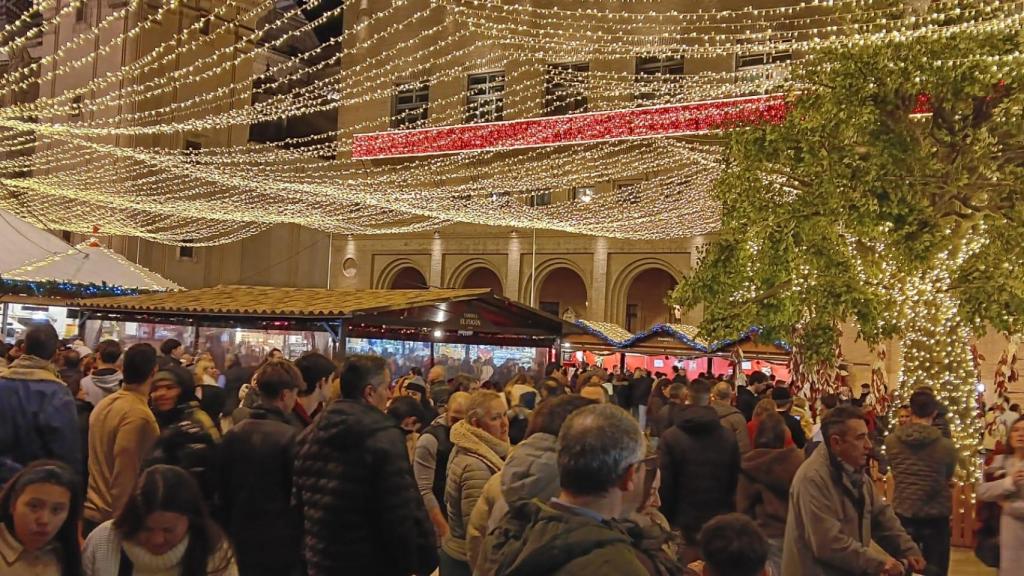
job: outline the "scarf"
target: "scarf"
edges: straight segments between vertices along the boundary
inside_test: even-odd
[[[26,354],[20,357],[16,360],[2,373],[0,373],[0,378],[15,380],[46,381],[54,381],[64,384],[55,366],[50,361]]]
[[[485,462],[494,471],[501,470],[510,449],[510,444],[494,437],[482,429],[474,427],[464,420],[457,423],[451,428],[450,439],[453,444]]]

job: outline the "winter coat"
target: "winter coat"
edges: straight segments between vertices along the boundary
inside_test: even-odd
[[[334,403],[299,437],[293,482],[293,498],[302,512],[304,525],[304,555],[309,576],[331,576],[339,574],[358,574],[362,576],[405,576],[432,572],[437,565],[436,537],[417,489],[405,449],[404,435],[393,419],[373,406],[359,401],[343,399]]]
[[[289,422],[284,413],[277,407],[259,405],[252,409],[250,417],[226,433],[222,442],[219,480],[223,525],[235,547],[242,573],[246,575],[288,576],[299,567],[301,539],[301,518],[291,503],[292,478],[298,432]]]
[[[184,419],[176,423],[164,427],[149,456],[145,459],[143,469],[160,464],[178,467],[190,473],[200,487],[208,507],[213,508],[217,492],[217,477],[219,466],[218,439],[214,439],[209,432],[190,420]]]
[[[754,411],[759,400],[757,396],[745,386],[737,386],[735,406],[740,410],[747,422],[752,420]]]
[[[653,429],[654,425],[653,420],[662,409],[662,408],[668,404],[668,398],[656,390],[652,391],[647,403],[647,410],[649,427]]]
[[[73,391],[79,390],[84,376],[80,368],[74,368],[64,367],[59,370],[59,376],[69,389]]]
[[[803,451],[795,447],[778,449],[755,448],[741,457],[741,470],[737,490],[737,510],[753,518],[768,538],[781,539],[784,535],[789,503],[790,486],[795,475],[804,461]]]
[[[448,555],[457,560],[468,561],[468,554],[466,541],[470,516],[489,478],[503,467],[504,459],[508,455],[509,447],[506,443],[493,437],[481,429],[471,426],[468,421],[463,420],[452,427],[450,437],[454,447],[448,463],[446,490],[447,517],[449,526],[449,534],[442,540],[442,548]]]
[[[81,382],[81,389],[84,390],[86,400],[94,406],[98,405],[101,400],[106,397],[121,389],[123,380],[123,376],[121,372],[114,368],[103,368],[93,371],[93,373],[83,378]]]
[[[898,515],[912,519],[948,518],[952,512],[952,496],[949,484],[957,467],[958,454],[951,440],[944,438],[940,430],[930,425],[909,423],[899,427],[885,441],[886,451],[895,483],[893,506]]]
[[[652,437],[658,437],[667,430],[673,427],[679,412],[683,410],[684,406],[673,402],[668,402],[662,406],[660,410],[651,418],[651,431],[650,433]]]
[[[641,405],[646,405],[651,394],[654,382],[654,379],[650,376],[643,376],[632,381],[630,388],[630,405],[634,407]]]
[[[747,422],[743,415],[739,410],[732,406],[727,404],[717,402],[713,402],[711,405],[718,414],[722,426],[732,431],[735,435],[740,453],[744,454],[750,450],[752,446],[747,427]]]
[[[735,496],[739,470],[740,456],[735,434],[722,426],[714,409],[708,406],[688,406],[679,413],[675,426],[665,431],[659,438],[659,464],[661,472],[661,510],[674,528],[680,529],[689,544],[696,543],[698,534],[705,523],[714,517],[735,510]]]
[[[501,522],[487,537],[484,544],[490,564],[478,573],[485,576],[495,574],[502,576],[593,576],[605,574],[619,576],[647,576],[647,571],[636,558],[630,539],[621,526],[611,521],[601,521],[562,507],[554,502],[547,504],[535,500],[514,506]]]
[[[89,424],[89,474],[88,487],[84,509],[84,517],[96,524],[111,519],[129,498],[142,467],[142,463],[159,437],[159,428],[144,395],[134,390],[122,389],[101,401],[92,411]]]
[[[802,427],[800,421],[791,414],[787,412],[781,411],[777,413],[784,418],[783,419],[790,433],[790,435],[796,447],[803,449],[807,443],[807,439]]]
[[[1024,490],[1013,481],[1014,471],[1024,468],[1024,462],[1011,455],[998,455],[985,472],[985,477],[988,481],[979,483],[976,488],[977,499],[984,502],[995,502],[999,504],[1001,511],[999,515],[998,534],[1000,553],[1000,565],[999,576],[1017,575],[1024,562]]]
[[[635,556],[650,576],[688,576],[692,573],[681,562],[680,552],[685,546],[680,536],[672,530],[664,516],[656,510],[651,509],[644,512],[631,515],[628,519],[621,521],[621,525],[631,539]]]
[[[23,355],[12,363],[8,369],[0,373],[0,487],[24,466],[38,459],[55,459],[65,462],[75,471],[82,468],[81,444],[77,411],[73,396],[49,362],[29,355]]]
[[[480,557],[484,539],[491,529],[498,525],[511,506],[515,506],[536,499],[545,502],[558,495],[560,491],[556,449],[557,437],[546,433],[535,433],[512,449],[501,471],[490,478],[485,485],[483,494],[472,511],[467,537],[468,552],[471,568],[483,563]]]
[[[921,556],[921,552],[902,527],[891,507],[875,489],[873,482],[861,471],[862,480],[860,488],[855,488],[838,463],[834,461],[827,447],[819,447],[801,467],[792,482],[783,549],[783,574],[806,576],[856,576],[881,573],[886,560],[885,555],[872,545],[872,540],[894,558]]]

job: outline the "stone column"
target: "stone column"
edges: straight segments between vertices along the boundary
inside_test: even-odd
[[[587,319],[594,321],[607,321],[607,315],[606,307],[607,295],[608,242],[605,237],[594,238],[593,257],[593,270],[591,282],[591,288],[592,294],[588,294],[589,304],[587,310]]]

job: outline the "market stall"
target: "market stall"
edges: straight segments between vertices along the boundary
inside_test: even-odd
[[[126,341],[160,341],[159,327],[171,327],[180,332],[191,332],[191,338],[179,338],[194,350],[210,350],[219,364],[228,352],[257,359],[276,347],[292,359],[311,349],[329,354],[368,353],[389,357],[399,369],[442,361],[457,370],[465,362],[529,364],[548,362],[551,348],[561,336],[578,331],[574,326],[534,308],[496,295],[487,289],[373,290],[343,291],[339,290],[237,286],[220,286],[211,288],[123,297],[90,299],[78,302],[85,314],[83,332],[88,344],[105,337],[118,337]]]

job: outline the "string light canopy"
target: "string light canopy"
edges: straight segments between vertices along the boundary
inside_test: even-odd
[[[722,123],[698,122],[708,129],[648,131],[643,139],[623,140],[623,134],[591,124],[586,139],[565,134],[589,123],[570,119],[581,113],[626,118],[650,116],[646,110],[769,94],[791,97],[805,87],[790,79],[793,68],[814,60],[821,49],[909,41],[921,37],[1019,28],[1024,0],[941,0],[924,6],[886,0],[787,0],[787,5],[689,11],[680,3],[645,0],[535,5],[507,0],[415,0],[407,2],[333,2],[314,0],[282,10],[273,0],[223,0],[202,11],[181,0],[153,4],[130,0],[90,18],[91,26],[62,27],[96,2],[44,0],[0,30],[0,48],[13,57],[40,40],[47,51],[41,58],[9,58],[0,80],[0,207],[24,217],[43,213],[54,227],[85,233],[97,225],[107,232],[175,244],[205,245],[231,242],[285,222],[348,235],[423,232],[456,222],[545,229],[639,240],[700,235],[718,228],[718,206],[709,193],[723,167]],[[492,129],[457,130],[467,122],[466,92],[434,88],[463,85],[470,74],[509,68],[491,80],[501,84],[501,116],[520,123],[542,118],[525,135],[539,147],[511,150],[496,140]],[[426,142],[445,153],[411,157],[387,146],[405,139],[406,129],[475,135],[472,143]],[[333,118],[325,131],[249,143],[252,127],[305,121],[313,117]],[[428,109],[411,121],[390,104],[422,85],[429,86]],[[344,14],[345,30],[295,51],[301,40]],[[361,156],[356,134],[376,134],[373,154]],[[994,68],[1021,66],[1019,53],[990,60]],[[470,124],[497,119],[494,114],[477,114]],[[539,96],[562,90],[563,100]],[[566,110],[564,98],[580,104]],[[609,217],[627,210],[630,218]]]

